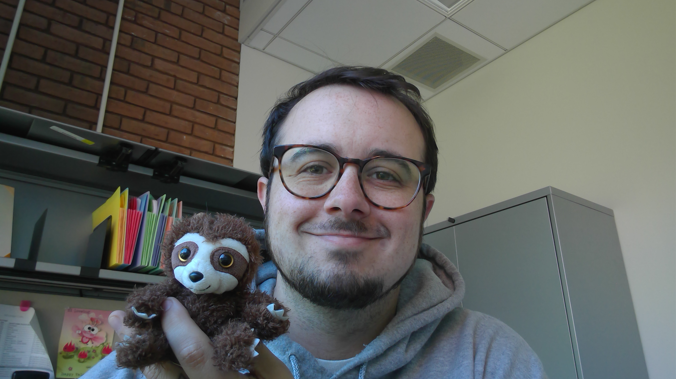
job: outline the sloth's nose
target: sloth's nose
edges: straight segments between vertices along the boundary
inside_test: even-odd
[[[189,276],[190,280],[195,283],[198,282],[203,279],[204,275],[202,273],[198,272],[193,272],[189,274]]]

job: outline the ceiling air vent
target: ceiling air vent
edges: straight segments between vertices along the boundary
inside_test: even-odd
[[[430,7],[445,16],[449,17],[460,10],[466,5],[474,0],[418,0],[422,3]]]
[[[397,64],[391,70],[424,85],[434,91],[481,60],[481,58],[475,56],[455,46],[436,36],[435,36]]]

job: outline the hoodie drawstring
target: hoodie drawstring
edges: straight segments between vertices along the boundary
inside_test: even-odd
[[[368,362],[365,362],[361,367],[359,373],[359,379],[364,379],[365,377],[366,371],[366,367]]]
[[[294,379],[300,379],[298,363],[297,359],[295,355],[290,355],[290,360],[292,372],[292,375]]]

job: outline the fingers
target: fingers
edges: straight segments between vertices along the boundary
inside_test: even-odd
[[[257,378],[264,379],[278,378],[281,379],[293,379],[292,375],[284,363],[277,358],[264,344],[260,343],[256,348],[256,350],[259,354],[253,361],[253,367],[252,372]]]
[[[123,321],[125,316],[125,311],[117,310],[112,312],[109,316],[108,321],[115,331],[119,339],[123,340],[125,335],[128,336],[134,336],[133,331],[130,327],[125,326]]]
[[[183,370],[179,367],[171,363],[167,362],[164,362],[156,364],[144,368],[142,372],[146,379],[179,379],[183,378],[186,379],[188,378]]]
[[[166,299],[163,305],[164,312],[161,319],[164,332],[169,343],[183,369],[189,378],[221,378],[228,379],[243,378],[243,376],[237,373],[226,373],[218,369],[214,364],[212,360],[214,353],[210,340],[204,333],[192,320],[183,305],[175,299],[170,297]]]

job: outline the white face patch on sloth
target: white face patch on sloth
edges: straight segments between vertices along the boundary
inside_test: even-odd
[[[239,241],[227,238],[214,242],[208,242],[199,233],[187,233],[176,242],[172,254],[172,266],[175,278],[182,284],[196,294],[204,294],[211,293],[220,294],[235,288],[246,272],[249,261],[249,255],[245,246]]]

